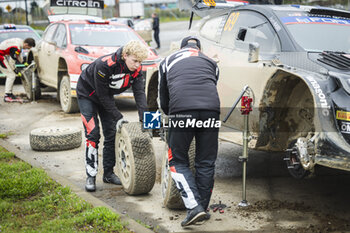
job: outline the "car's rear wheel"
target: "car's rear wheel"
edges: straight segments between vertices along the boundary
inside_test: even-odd
[[[78,98],[72,97],[71,93],[70,80],[70,79],[68,75],[64,75],[62,78],[59,89],[59,97],[62,110],[67,113],[71,113],[78,112],[79,110],[77,99]]]

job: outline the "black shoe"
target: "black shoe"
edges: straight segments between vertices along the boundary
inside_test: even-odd
[[[209,220],[211,216],[211,214],[207,212],[206,213],[206,214],[203,218],[202,220]]]
[[[186,218],[181,222],[181,225],[182,227],[190,225],[195,223],[204,219],[206,215],[206,213],[201,205],[199,205],[193,209],[189,210],[188,210]]]
[[[95,185],[96,178],[94,177],[87,177],[86,181],[85,190],[89,192],[94,192],[96,189],[96,183]]]
[[[112,175],[104,176],[103,177],[103,182],[106,183],[111,183],[116,185],[120,185],[122,184],[119,178],[113,173],[110,174]]]

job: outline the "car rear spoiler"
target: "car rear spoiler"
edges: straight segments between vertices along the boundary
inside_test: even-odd
[[[187,10],[191,11],[190,21],[189,26],[189,30],[191,27],[194,14],[199,15],[197,16],[203,17],[214,13],[224,9],[230,8],[241,5],[249,4],[249,2],[248,1],[240,0],[227,1],[223,0],[179,0],[179,9],[183,11],[183,10]]]

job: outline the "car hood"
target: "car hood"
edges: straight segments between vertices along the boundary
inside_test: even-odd
[[[94,46],[80,46],[81,48],[85,49],[88,53],[89,54],[82,53],[83,55],[90,56],[96,58],[100,57],[104,55],[116,52],[120,47],[112,47]],[[147,60],[153,60],[158,58],[158,56],[153,53],[149,48],[148,50],[148,55]],[[78,47],[80,47],[79,46],[75,46]]]

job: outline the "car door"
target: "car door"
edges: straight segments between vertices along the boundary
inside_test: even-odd
[[[55,48],[54,47],[53,41],[55,32],[58,26],[58,24],[53,24],[49,26],[48,27],[44,32],[43,39],[38,46],[38,74],[41,82],[48,86],[57,88],[57,87],[56,83],[52,80],[51,73],[53,73],[51,71],[55,65],[56,67],[57,65],[58,64],[54,64],[52,60],[53,56],[51,56],[51,55]]]
[[[218,65],[220,70],[220,81],[218,84],[219,95],[221,100],[222,118],[225,117],[234,101],[239,95],[245,85],[247,85],[253,90],[255,99],[254,110],[251,114],[253,125],[258,124],[259,116],[258,107],[266,84],[268,80],[276,71],[276,67],[267,65],[281,50],[280,42],[277,34],[268,20],[262,15],[256,12],[244,10],[246,11],[233,11],[227,18],[222,30],[217,56],[220,61]],[[239,111],[234,111],[233,115],[231,116],[226,125],[238,129],[243,129],[243,121]],[[254,63],[248,62],[249,46],[252,42],[260,47],[259,61]]]
[[[48,48],[47,53],[48,51],[48,57],[50,57],[50,61],[52,62],[51,67],[51,68],[48,73],[50,81],[50,83],[52,83],[58,87],[59,86],[58,82],[59,82],[58,78],[59,66],[59,60],[62,55],[62,51],[67,48],[67,37],[66,28],[64,24],[59,24],[57,27],[56,31],[52,40],[52,42]]]

